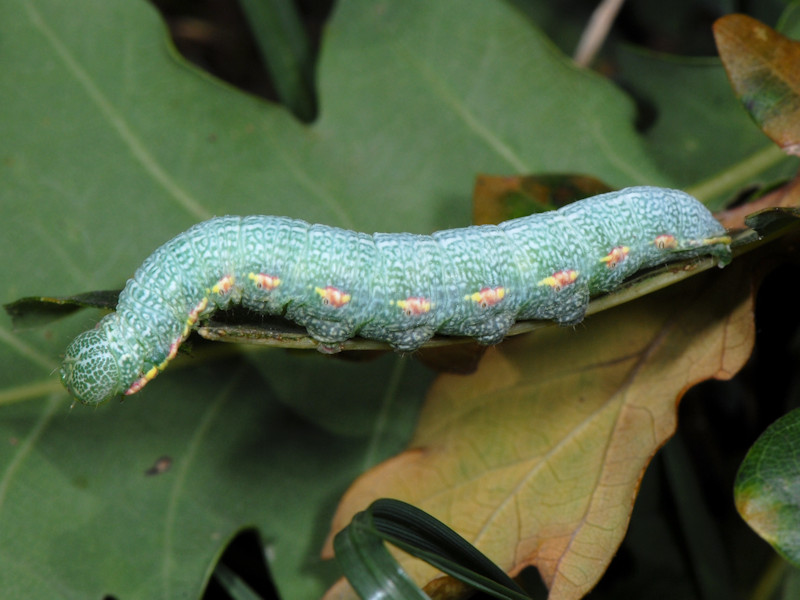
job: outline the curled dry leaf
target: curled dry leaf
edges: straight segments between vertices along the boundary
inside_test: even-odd
[[[742,14],[733,14],[721,18],[714,23],[714,34],[719,53],[734,90],[752,117],[767,135],[789,154],[800,154],[800,42],[789,39],[757,20]]]

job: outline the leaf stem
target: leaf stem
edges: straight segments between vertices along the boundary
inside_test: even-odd
[[[729,196],[748,182],[786,158],[786,154],[774,145],[770,145],[722,171],[713,177],[692,186],[685,191],[701,200],[707,202],[725,196]],[[710,210],[716,210],[724,208],[721,200],[717,200],[709,205]]]

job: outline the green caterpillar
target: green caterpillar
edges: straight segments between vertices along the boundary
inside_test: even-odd
[[[472,337],[482,344],[498,344],[516,320],[547,319],[567,325],[582,321],[590,296],[612,290],[636,271],[678,258],[710,254],[723,266],[732,259],[726,231],[700,202],[681,191],[652,187],[635,187],[582,200],[559,210],[507,221],[496,226],[477,226],[440,231],[431,235],[360,233],[281,217],[259,216],[216,218],[196,225],[159,248],[140,267],[120,295],[116,312],[103,318],[95,328],[78,336],[67,348],[60,379],[72,395],[85,404],[97,404],[120,394],[134,394],[163,370],[198,321],[236,302],[258,312],[281,315],[307,328],[309,334],[331,351],[339,343],[357,335],[386,342],[399,351],[413,352],[436,333]]]

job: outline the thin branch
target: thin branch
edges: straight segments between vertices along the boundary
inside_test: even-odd
[[[589,22],[581,37],[573,59],[579,66],[586,67],[590,65],[605,40],[616,17],[625,0],[602,0],[593,13]]]

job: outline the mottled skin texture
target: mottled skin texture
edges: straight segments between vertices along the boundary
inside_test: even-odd
[[[235,302],[260,312],[283,315],[308,329],[310,335],[329,348],[356,335],[387,342],[398,351],[414,351],[435,333],[473,337],[483,344],[500,343],[515,320],[549,319],[565,325],[582,321],[590,296],[611,290],[640,269],[679,258],[707,254],[714,255],[721,266],[730,260],[729,240],[724,229],[701,203],[681,191],[642,186],[590,198],[555,211],[508,221],[496,226],[480,226],[436,232],[430,236],[406,234],[366,234],[280,217],[259,216],[215,218],[197,225],[165,244],[146,260],[121,293],[116,313],[107,316],[93,329],[78,336],[67,349],[60,379],[74,397],[85,403],[96,404],[123,393],[135,393],[164,368],[198,320]]]

